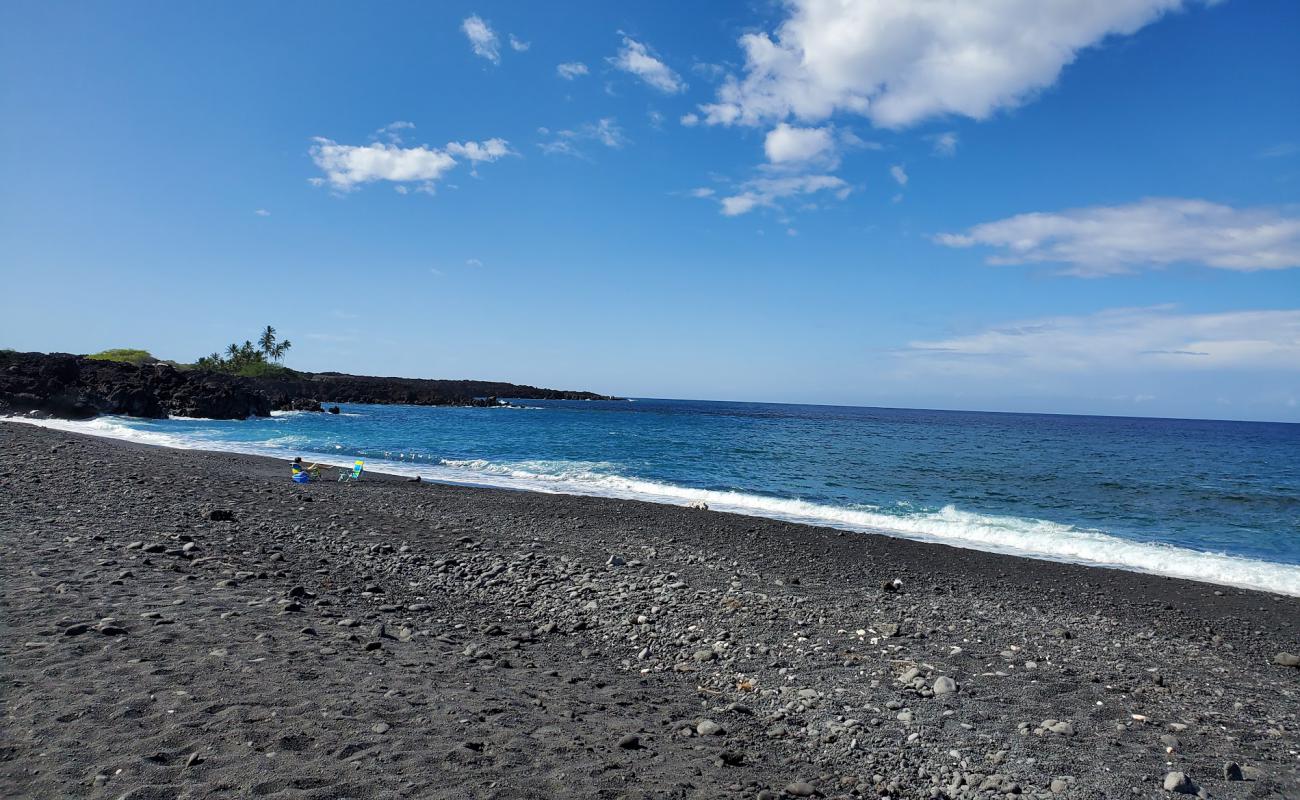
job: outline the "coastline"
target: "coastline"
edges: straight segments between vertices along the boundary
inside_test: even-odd
[[[1101,568],[1300,597],[1300,564],[1263,560],[1244,555],[1194,549],[1170,544],[1136,541],[1097,530],[1039,519],[990,515],[948,507],[916,516],[895,516],[849,507],[813,504],[799,499],[739,492],[702,489],[612,475],[593,482],[522,472],[514,467],[498,467],[486,461],[418,462],[366,454],[368,470],[454,485],[567,494],[617,500],[635,500],[675,506],[705,503],[713,510],[813,527],[827,527],[862,535],[881,536],[942,545],[1013,557]],[[249,443],[194,439],[159,431],[141,431],[105,417],[87,421],[0,417],[0,422],[30,424],[73,433],[90,433],[117,440],[181,449],[239,453],[279,460],[290,456],[284,449]],[[314,462],[350,468],[355,456],[300,448],[291,452]],[[281,411],[273,416],[309,414],[301,411]]]
[[[284,461],[229,453],[166,449],[19,425],[2,425],[0,447],[8,454],[0,510],[4,538],[3,594],[7,745],[0,781],[14,796],[120,797],[224,796],[199,789],[298,797],[800,796],[806,786],[828,796],[1162,797],[1165,773],[1181,771],[1216,797],[1295,797],[1300,791],[1295,749],[1300,670],[1272,663],[1278,651],[1297,652],[1300,601],[1292,597],[636,501],[408,482],[375,473],[358,485],[290,485]],[[1244,782],[1223,777],[1228,761],[1241,765]]]

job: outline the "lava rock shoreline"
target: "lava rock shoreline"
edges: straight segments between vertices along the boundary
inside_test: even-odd
[[[1141,574],[1024,559],[714,512],[629,501],[431,484],[372,474],[358,484],[291,484],[285,462],[243,455],[155,448],[11,423],[0,424],[0,619],[4,714],[0,727],[0,796],[45,798],[548,798],[1041,798],[1299,798],[1300,670],[1278,655],[1299,652],[1300,599]]]
[[[488,381],[417,379],[359,376],[336,373],[294,373],[292,377],[249,378],[196,369],[181,369],[166,363],[136,364],[96,360],[72,354],[21,353],[0,350],[0,415],[35,414],[67,419],[88,419],[105,413],[150,418],[176,416],[227,419],[268,416],[272,410],[323,411],[322,404],[353,403],[476,406],[498,406],[497,398],[583,400],[611,400],[610,396]]]

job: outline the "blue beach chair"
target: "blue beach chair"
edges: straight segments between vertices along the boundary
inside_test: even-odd
[[[350,473],[341,469],[338,478],[338,482],[354,482],[360,480],[363,472],[364,460],[356,460]]]
[[[318,467],[311,468],[307,468],[296,462],[291,464],[291,479],[295,482],[304,484],[320,478],[320,472]]]

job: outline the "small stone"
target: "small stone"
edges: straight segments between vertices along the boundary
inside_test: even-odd
[[[1163,782],[1163,786],[1166,791],[1178,794],[1197,794],[1197,788],[1190,778],[1184,772],[1171,772],[1166,774]]]
[[[187,758],[184,765],[187,768],[194,766],[203,762],[203,758],[196,752],[192,752]]]
[[[1067,721],[1052,721],[1052,724],[1045,724],[1043,727],[1055,734],[1063,736],[1073,736],[1075,732],[1071,723]]]
[[[708,649],[703,649],[695,652],[693,655],[694,660],[700,662],[706,662],[714,660],[716,657],[715,651]]]
[[[800,781],[789,783],[785,788],[786,794],[796,797],[811,797],[816,795],[817,791],[814,786],[806,782]]]
[[[935,680],[932,690],[935,695],[942,695],[957,692],[959,688],[957,682],[950,677],[942,676]]]
[[[1054,778],[1050,783],[1050,791],[1054,794],[1061,794],[1067,791],[1068,787],[1068,783],[1066,780],[1059,778]]]
[[[618,740],[617,746],[622,749],[633,750],[640,749],[641,745],[639,737],[634,734],[626,734]]]
[[[205,516],[208,521],[234,521],[234,515],[232,511],[224,509],[214,509],[207,512]]]
[[[83,623],[78,623],[68,627],[63,631],[63,635],[68,636],[77,636],[85,633],[90,630],[90,626]]]
[[[717,723],[711,720],[706,719],[700,721],[696,727],[696,733],[700,736],[722,735],[726,730]]]
[[[875,631],[882,636],[891,638],[899,635],[900,627],[897,623],[878,623],[873,626]]]
[[[1236,762],[1228,761],[1223,768],[1223,774],[1226,781],[1244,781],[1245,779],[1242,768]]]
[[[371,730],[377,734],[384,734],[390,730],[390,725],[385,722],[379,722],[372,726]]]
[[[1281,666],[1292,667],[1300,667],[1300,655],[1293,654],[1285,651],[1275,655],[1274,659],[1274,663]]]

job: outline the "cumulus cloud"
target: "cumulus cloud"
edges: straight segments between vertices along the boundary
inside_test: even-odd
[[[894,165],[890,167],[890,173],[893,178],[900,186],[904,186],[908,183],[909,177],[902,165]]]
[[[514,34],[510,34],[508,38],[509,43],[512,49],[517,52],[525,52],[530,48],[531,43],[520,40]]]
[[[494,63],[500,63],[500,43],[497,35],[486,21],[476,15],[472,15],[464,20],[461,27],[475,54]]]
[[[951,338],[913,342],[896,354],[912,366],[943,372],[987,375],[1117,371],[1121,372],[1231,370],[1280,370],[1300,372],[1300,309],[1246,311],[1194,314],[1165,307],[1113,309],[1089,315],[1051,317],[1021,321]]]
[[[880,127],[903,128],[933,117],[956,115],[983,120],[999,110],[1016,107],[1056,81],[1061,71],[1085,49],[1113,36],[1129,35],[1163,15],[1201,0],[1001,0],[992,3],[967,0],[785,0],[787,15],[773,33],[759,32],[744,34],[739,42],[745,56],[744,75],[729,77],[718,90],[716,102],[701,107],[708,123],[758,125],[794,117],[806,121],[820,121],[839,111],[864,115]]]
[[[581,62],[566,62],[556,66],[557,73],[560,77],[566,80],[573,80],[578,77],[587,75],[589,72],[587,65]]]
[[[945,233],[934,237],[938,243],[951,247],[991,247],[999,251],[987,260],[994,264],[1055,263],[1066,265],[1070,275],[1101,276],[1175,264],[1196,264],[1219,269],[1253,271],[1300,267],[1300,217],[1264,207],[1240,209],[1196,199],[1150,198],[1129,205],[1088,207],[1053,213],[1027,213],[975,226],[962,233]]]
[[[646,45],[624,35],[623,45],[615,56],[608,58],[609,63],[621,70],[636,76],[649,85],[667,94],[673,94],[685,91],[686,85],[679,75],[654,55]]]
[[[835,144],[834,138],[829,128],[800,128],[781,123],[767,134],[764,145],[765,152],[770,162],[774,164],[807,162],[814,159],[833,155]]]
[[[441,149],[426,146],[404,147],[397,143],[376,141],[366,145],[345,145],[323,137],[315,137],[308,153],[325,176],[311,181],[315,185],[329,184],[336,191],[350,191],[363,184],[378,181],[396,182],[398,191],[405,194],[406,184],[415,183],[419,190],[432,191],[434,183],[463,160],[474,166],[480,163],[494,161],[512,153],[506,141],[498,138],[477,142],[451,142]]]
[[[726,216],[739,216],[760,207],[776,207],[781,199],[819,193],[825,191],[831,192],[839,199],[846,198],[852,188],[844,181],[834,175],[818,174],[755,179],[742,184],[735,194],[720,198],[721,211]]]
[[[700,119],[695,113],[688,113],[680,116],[680,124],[686,127],[693,127],[699,124]]]

